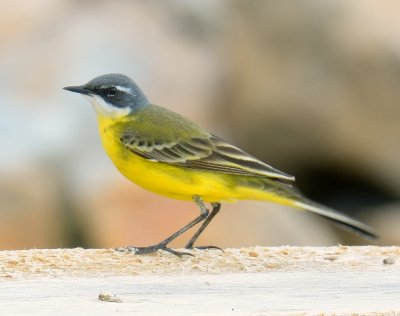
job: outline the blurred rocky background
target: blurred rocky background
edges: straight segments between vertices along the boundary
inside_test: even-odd
[[[100,145],[94,113],[85,99],[61,90],[63,86],[83,83],[98,75],[110,72],[124,73],[134,78],[153,102],[167,107],[188,117],[276,167],[296,176],[299,188],[313,199],[359,218],[377,229],[382,237],[375,244],[398,244],[400,240],[400,36],[400,4],[395,1],[278,1],[206,0],[96,1],[6,0],[0,3],[0,249],[60,247],[116,247],[124,245],[149,245],[166,237],[199,214],[194,203],[170,200],[145,191],[122,177],[107,158]],[[213,244],[223,247],[237,247],[249,245],[308,245],[361,244],[369,242],[342,231],[315,216],[269,203],[243,201],[235,204],[224,204],[221,212],[200,239],[199,244]],[[191,235],[187,234],[172,245],[179,248]]]

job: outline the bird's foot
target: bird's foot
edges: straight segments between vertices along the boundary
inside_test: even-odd
[[[144,247],[138,247],[130,246],[117,248],[114,250],[121,252],[127,252],[132,253],[136,255],[140,255],[153,253],[159,251],[157,250],[162,250],[170,253],[179,257],[181,257],[185,255],[189,256],[193,256],[193,255],[187,252],[183,252],[177,251],[167,247],[166,246],[166,245],[161,243],[155,245]]]
[[[210,246],[195,246],[187,245],[186,244],[185,249],[193,250],[192,249],[206,250],[210,249],[215,250],[219,250],[223,252],[225,251],[221,248],[216,246],[208,245]]]

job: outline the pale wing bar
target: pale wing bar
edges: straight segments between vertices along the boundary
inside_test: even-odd
[[[123,145],[130,150],[144,158],[161,162],[179,165],[185,165],[188,161],[200,159],[209,156],[212,152],[211,142],[207,147],[206,143],[197,139],[191,139],[190,141],[170,142],[160,144],[151,140],[145,140],[132,134],[125,134],[120,139]]]
[[[287,180],[294,181],[295,179],[294,177],[283,172],[268,165],[247,153],[240,149],[228,143],[222,139],[218,137],[213,135],[211,138],[215,147],[213,154],[218,164],[222,163],[231,167],[238,168],[244,171],[250,172],[254,176],[265,176]],[[204,160],[212,157],[210,156]]]

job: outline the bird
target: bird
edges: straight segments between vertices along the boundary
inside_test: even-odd
[[[294,185],[295,177],[281,171],[258,159],[234,145],[200,127],[188,119],[164,107],[152,104],[136,83],[126,75],[115,73],[101,75],[82,85],[64,87],[64,89],[85,96],[91,103],[97,115],[98,127],[102,144],[107,154],[119,171],[127,178],[141,187],[158,194],[180,200],[194,200],[201,213],[190,222],[167,238],[156,244],[142,247],[127,246],[123,248],[137,254],[146,254],[161,250],[180,256],[191,254],[186,251],[177,251],[168,246],[173,240],[197,224],[201,225],[185,245],[185,249],[201,248],[220,248],[213,246],[194,247],[195,243],[200,235],[221,209],[221,203],[245,200],[269,201],[314,213],[368,239],[374,239],[378,236],[371,227],[337,211],[319,204],[305,197]]]

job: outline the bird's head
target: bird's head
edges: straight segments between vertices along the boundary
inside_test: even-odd
[[[149,104],[148,99],[131,78],[121,74],[106,74],[97,77],[85,84],[80,86],[68,86],[63,89],[81,94],[87,97],[93,106],[96,112],[100,115],[111,117],[116,117],[125,116],[135,112],[141,108]]]

